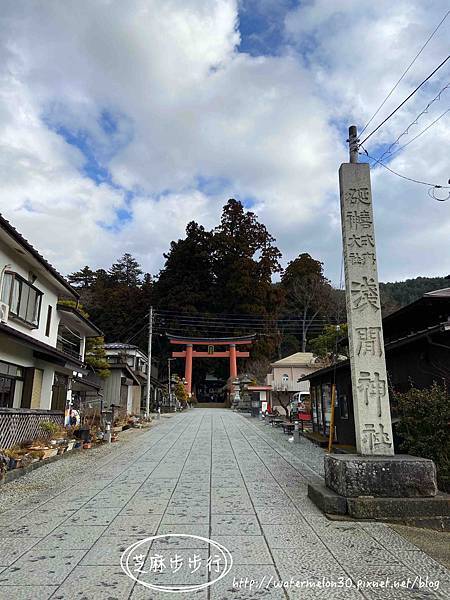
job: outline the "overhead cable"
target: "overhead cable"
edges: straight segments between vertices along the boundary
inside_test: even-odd
[[[448,55],[416,88],[391,112],[374,130],[361,141],[359,145],[361,146],[371,137],[408,101],[441,67],[450,59],[450,55]]]
[[[360,133],[360,135],[365,131],[374,118],[379,112],[389,98],[409,71],[425,48],[434,36],[439,29],[450,13],[450,9],[444,16],[440,22],[431,34],[403,73],[400,78],[396,83],[377,109],[370,118]]]

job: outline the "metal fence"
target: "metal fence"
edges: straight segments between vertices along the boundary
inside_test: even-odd
[[[64,412],[60,411],[33,409],[24,409],[0,408],[0,448],[8,448],[21,443],[27,440],[33,440],[37,438],[46,438],[47,436],[41,428],[41,423],[51,421],[60,426],[64,426]]]

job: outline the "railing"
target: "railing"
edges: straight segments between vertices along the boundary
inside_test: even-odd
[[[58,338],[56,348],[62,352],[80,361],[82,357],[79,353],[79,348],[77,349],[75,345],[61,338]]]
[[[9,448],[26,440],[43,439],[49,436],[41,430],[41,423],[51,421],[60,426],[64,426],[64,413],[60,411],[33,409],[24,409],[0,408],[0,448]]]

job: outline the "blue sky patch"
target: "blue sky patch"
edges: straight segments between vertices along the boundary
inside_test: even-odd
[[[268,55],[278,55],[284,45],[284,20],[287,13],[298,5],[297,0],[241,0],[239,7],[239,29],[241,36],[241,42],[239,50],[253,56]]]

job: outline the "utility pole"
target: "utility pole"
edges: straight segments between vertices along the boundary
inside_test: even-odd
[[[358,163],[358,159],[359,141],[357,133],[357,126],[349,126],[349,139],[347,140],[349,144],[349,155],[350,163]]]
[[[148,419],[150,410],[151,379],[152,357],[152,346],[153,324],[153,308],[151,305],[149,313],[149,325],[148,348],[148,365],[147,382],[146,405],[145,415]]]

